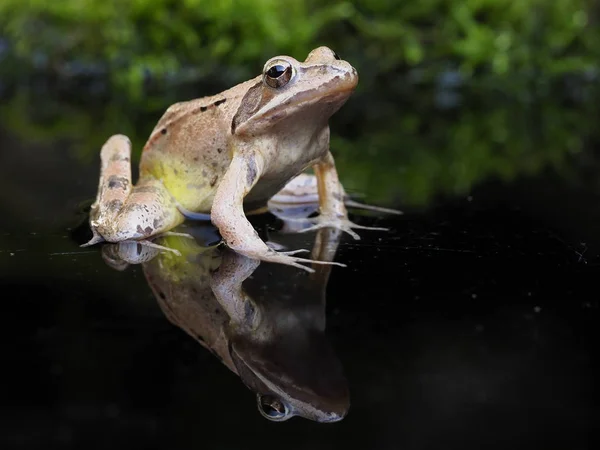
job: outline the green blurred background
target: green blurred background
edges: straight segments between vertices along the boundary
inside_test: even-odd
[[[128,0],[1,0],[0,7],[0,116],[4,129],[25,145],[41,145],[47,151],[66,146],[81,165],[97,167],[98,150],[107,137],[117,132],[130,135],[137,155],[158,118],[171,102],[213,94],[259,74],[266,58],[285,53],[302,60],[313,47],[328,45],[357,68],[361,80],[357,92],[332,120],[332,148],[347,190],[364,192],[372,202],[425,205],[439,195],[464,195],[476,183],[486,179],[507,180],[549,169],[569,176],[574,158],[599,140],[597,134],[600,37],[597,27],[600,8],[597,0],[370,0],[348,1],[286,0]]]

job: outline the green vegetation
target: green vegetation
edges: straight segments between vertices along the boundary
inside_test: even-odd
[[[348,59],[376,69],[375,73],[388,72],[403,66],[425,65],[440,68],[439,63],[455,62],[467,74],[481,68],[501,74],[516,70],[534,69],[555,74],[581,70],[596,64],[600,49],[600,40],[593,24],[599,7],[590,0],[430,0],[410,1],[376,0],[343,1],[291,0],[284,2],[273,0],[129,0],[63,0],[56,2],[41,0],[4,0],[0,5],[0,33],[14,43],[16,55],[28,59],[44,57],[47,64],[59,70],[62,64],[74,61],[90,65],[105,64],[114,83],[127,88],[131,95],[140,95],[144,74],[148,71],[158,77],[166,77],[183,67],[193,67],[192,77],[223,76],[226,84],[254,73],[260,61],[278,53],[304,55],[320,41],[340,49]]]
[[[106,67],[111,80],[118,89],[122,89],[133,98],[141,97],[145,75],[167,79],[184,67],[187,71],[176,78],[192,81],[219,76],[217,83],[227,85],[254,74],[262,60],[280,52],[301,54],[310,49],[318,34],[331,23],[348,14],[347,5],[341,3],[325,8],[312,8],[308,3],[297,1],[281,2],[270,0],[211,1],[193,0],[135,0],[124,2],[117,0],[67,0],[59,2],[9,0],[0,4],[1,30],[15,45],[15,51],[20,58],[30,58],[41,54],[49,65],[58,70],[67,70],[68,64],[75,61],[88,67]]]
[[[8,43],[8,50],[0,51],[0,82],[8,93],[0,106],[1,119],[19,136],[42,141],[65,139],[74,142],[82,161],[96,163],[98,148],[108,136],[119,131],[130,135],[138,151],[162,111],[173,101],[214,93],[257,74],[267,58],[277,54],[290,54],[301,59],[316,45],[328,45],[356,66],[362,79],[356,94],[333,121],[333,144],[345,185],[383,201],[399,196],[407,202],[424,203],[440,192],[461,193],[489,175],[508,179],[522,173],[533,173],[547,166],[562,167],[570,154],[579,151],[592,128],[589,106],[570,100],[567,108],[562,82],[566,75],[580,79],[597,74],[600,57],[600,37],[596,28],[600,4],[591,0],[428,0],[411,1],[361,0],[356,1],[276,0],[60,0],[3,0],[0,4],[0,39]],[[439,96],[457,96],[460,108],[439,109]],[[47,88],[40,94],[40,79]]]

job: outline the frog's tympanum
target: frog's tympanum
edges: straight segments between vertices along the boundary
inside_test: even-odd
[[[329,119],[346,101],[357,85],[358,77],[356,70],[327,47],[319,47],[311,52],[303,63],[289,56],[278,56],[267,61],[261,75],[214,96],[178,103],[169,107],[154,129],[143,149],[140,164],[140,176],[136,185],[132,186],[130,157],[131,145],[127,136],[117,135],[110,137],[101,150],[101,172],[97,197],[90,214],[90,221],[93,237],[87,245],[102,241],[113,242],[136,241],[152,246],[148,239],[167,232],[188,218],[210,220],[217,227],[227,246],[239,253],[255,259],[286,264],[311,270],[298,263],[319,263],[292,255],[304,250],[277,252],[260,238],[246,217],[246,213],[262,208],[288,182],[311,166],[316,174],[320,213],[304,231],[328,227],[344,231],[358,239],[352,228],[369,228],[354,224],[348,218],[344,202],[344,194],[329,147]]]
[[[281,421],[298,416],[321,422],[334,422],[342,419],[349,409],[349,393],[341,365],[325,335],[325,292],[331,266],[315,266],[315,272],[309,273],[284,265],[260,265],[260,261],[251,259],[225,248],[199,246],[195,240],[179,236],[161,237],[161,244],[179,249],[181,256],[151,248],[138,254],[142,245],[125,243],[103,246],[103,253],[108,263],[122,269],[116,261],[125,256],[133,263],[137,254],[147,280],[167,318],[211,351],[255,393],[260,413],[269,420]],[[336,229],[319,229],[311,257],[323,261],[332,261],[342,232]]]

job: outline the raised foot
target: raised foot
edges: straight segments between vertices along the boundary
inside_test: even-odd
[[[307,219],[313,223],[313,225],[297,231],[301,233],[312,231],[328,227],[337,229],[345,232],[351,236],[356,240],[360,240],[360,236],[351,229],[359,229],[383,231],[388,231],[388,228],[363,226],[354,223],[346,218],[341,218],[321,215],[316,217]]]
[[[283,264],[289,265],[298,268],[302,269],[313,274],[314,270],[311,268],[300,263],[303,263],[329,265],[336,265],[342,267],[346,267],[346,265],[338,262],[323,261],[301,258],[293,256],[292,255],[302,252],[309,252],[305,249],[284,252],[279,252],[271,251],[258,255],[251,255],[252,258],[260,259],[262,261]]]

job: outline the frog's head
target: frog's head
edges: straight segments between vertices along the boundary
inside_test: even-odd
[[[302,121],[304,125],[325,126],[329,118],[344,104],[355,88],[358,82],[358,73],[348,62],[341,60],[337,54],[327,47],[320,47],[311,51],[303,63],[289,56],[279,56],[269,59],[264,66],[262,75],[253,86],[249,88],[242,100],[232,122],[232,134],[242,135],[247,134],[260,134],[269,130],[275,125],[289,119]]]
[[[232,360],[241,379],[257,395],[257,406],[261,415],[270,420],[279,422],[297,416],[320,422],[335,422],[344,418],[349,408],[349,393],[341,364],[324,334],[295,328],[288,333],[276,335],[272,340],[262,341],[239,335],[232,337],[229,349]]]

